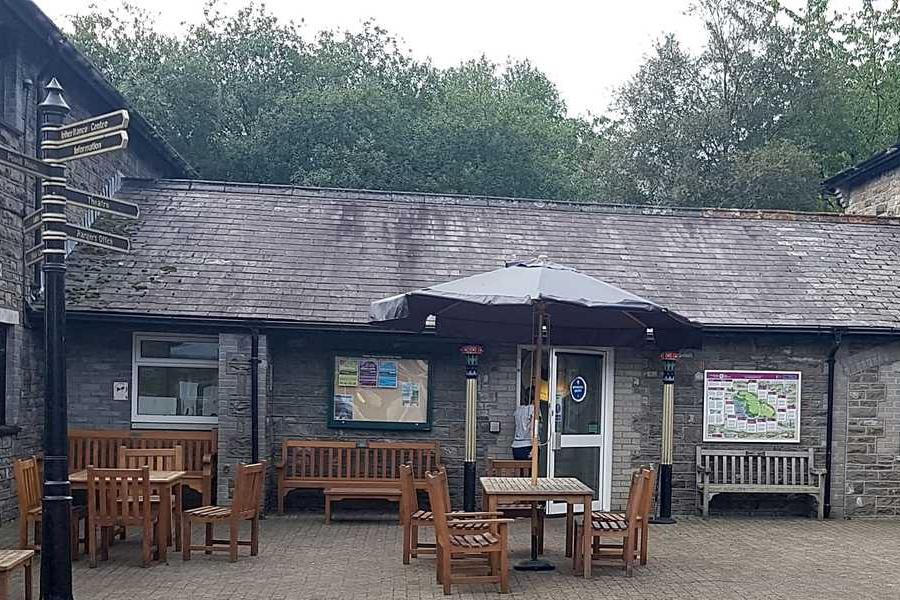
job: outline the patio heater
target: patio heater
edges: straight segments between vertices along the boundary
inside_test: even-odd
[[[663,363],[663,396],[661,459],[660,457],[659,475],[658,516],[650,521],[653,523],[662,524],[670,524],[675,523],[675,519],[671,516],[672,477],[674,420],[674,389],[676,360],[679,356],[679,352],[666,352],[661,355]]]
[[[477,384],[479,356],[483,353],[483,347],[479,345],[465,345],[460,348],[460,352],[465,356],[466,400],[466,418],[465,439],[463,500],[464,510],[470,512],[475,511],[476,467],[477,437]]]

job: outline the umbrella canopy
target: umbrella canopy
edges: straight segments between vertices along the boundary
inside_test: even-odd
[[[533,261],[517,263],[492,271],[428,287],[374,302],[369,310],[371,323],[407,331],[425,330],[427,318],[434,314],[436,332],[443,336],[478,341],[529,343],[534,339],[534,307],[541,306],[549,322],[551,340],[557,345],[600,346],[638,346],[647,344],[647,330],[652,329],[656,345],[665,350],[698,347],[700,327],[687,319],[653,302],[568,267],[553,263],[542,257]]]

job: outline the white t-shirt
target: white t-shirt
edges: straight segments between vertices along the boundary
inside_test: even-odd
[[[515,448],[531,446],[532,440],[532,433],[531,429],[532,425],[533,405],[518,405],[514,413],[515,421],[515,434],[511,447]]]

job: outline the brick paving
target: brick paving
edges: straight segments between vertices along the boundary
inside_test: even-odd
[[[564,521],[557,519],[548,520],[546,557],[559,566],[553,573],[511,573],[511,594],[505,598],[569,600],[590,598],[766,600],[893,599],[900,597],[900,580],[895,573],[900,561],[900,520],[817,521],[805,519],[719,518],[685,518],[675,525],[652,527],[650,563],[629,579],[616,567],[596,567],[590,581],[572,575],[570,561],[563,557]],[[196,554],[191,562],[183,563],[179,555],[170,555],[169,564],[141,568],[137,537],[113,546],[111,560],[89,570],[86,559],[75,563],[74,574],[76,600],[212,599],[223,600],[425,600],[445,597],[434,581],[433,560],[424,558],[404,567],[400,560],[400,529],[389,516],[342,512],[332,526],[325,526],[320,515],[308,514],[270,517],[263,522],[260,557],[244,556],[235,564],[228,563],[225,555]],[[513,528],[512,562],[528,556],[528,522],[517,521]],[[470,600],[502,597],[489,586],[454,586],[454,597]],[[2,543],[9,548],[15,540],[15,523],[0,528]],[[20,575],[15,576],[14,594],[20,594]]]

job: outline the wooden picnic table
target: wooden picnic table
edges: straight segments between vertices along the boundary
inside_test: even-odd
[[[567,502],[566,526],[566,556],[572,546],[572,539],[574,527],[574,505],[581,504],[590,512],[594,490],[575,477],[538,477],[536,485],[532,485],[532,479],[528,477],[480,477],[487,505],[486,510],[490,512],[496,511],[499,504],[514,504],[553,501]],[[585,527],[581,547],[584,559],[584,577],[590,577],[591,547],[591,528]],[[532,557],[536,555],[536,536],[532,534]],[[532,520],[533,531],[539,526],[533,515]]]
[[[165,543],[159,543],[159,562],[167,562],[167,547],[174,542],[175,550],[179,551],[181,547],[180,524],[182,509],[182,486],[186,471],[158,471],[150,470],[150,484],[155,494],[159,496],[159,527],[161,532],[166,532],[167,538]],[[70,473],[69,478],[72,489],[87,490],[87,469]],[[173,531],[173,509],[175,514],[175,524],[177,528]],[[173,497],[175,502],[174,508],[172,503]]]

